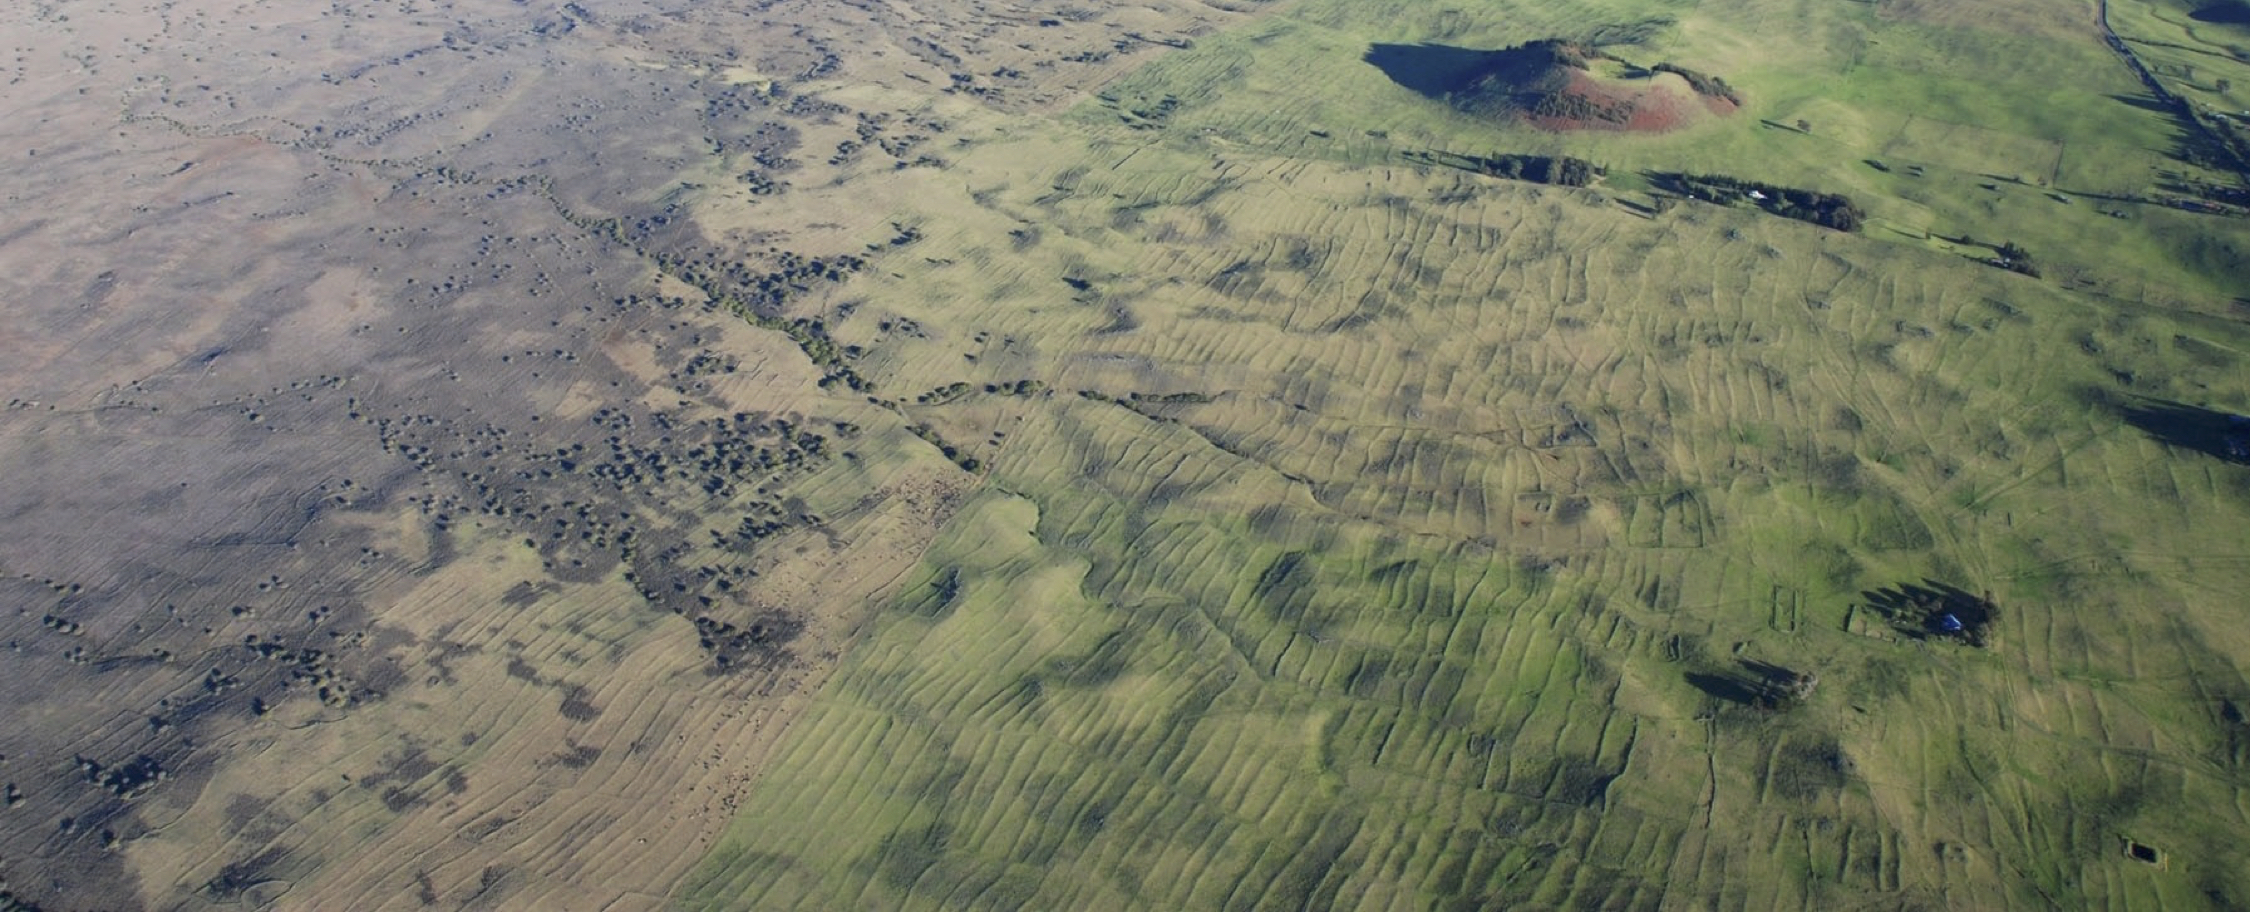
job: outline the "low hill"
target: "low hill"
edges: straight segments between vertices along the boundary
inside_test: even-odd
[[[1367,58],[1400,82],[1469,114],[1526,123],[1546,130],[1608,130],[1658,132],[1679,128],[1706,114],[1727,114],[1739,107],[1740,97],[1723,80],[1665,62],[1644,69],[1587,43],[1546,39],[1495,51],[1469,51],[1431,46],[1383,46],[1372,49]]]

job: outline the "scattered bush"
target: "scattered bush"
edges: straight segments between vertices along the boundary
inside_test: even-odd
[[[1650,68],[1655,72],[1671,73],[1682,77],[1696,93],[1705,97],[1720,98],[1739,106],[1743,102],[1738,93],[1721,78],[1685,68],[1668,62],[1661,62]]]

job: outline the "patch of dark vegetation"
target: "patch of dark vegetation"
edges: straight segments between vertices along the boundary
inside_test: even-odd
[[[1294,842],[1296,848],[1265,889],[1263,899],[1274,903],[1277,908],[1320,909],[1337,907],[1336,894],[1343,886],[1345,879],[1334,875],[1337,870],[1350,870],[1359,866],[1346,858],[1365,821],[1357,813],[1331,812],[1312,825],[1312,832],[1300,832]]]
[[[1988,644],[1988,629],[1997,616],[1998,609],[1987,594],[1980,596],[1948,584],[1926,579],[1918,584],[1904,584],[1862,592],[1868,607],[1901,634],[1914,639],[1953,639],[1980,648]]]
[[[571,685],[564,688],[558,707],[558,713],[567,719],[574,721],[592,721],[601,715],[602,709],[591,701],[587,688],[582,685]]]
[[[568,748],[551,756],[549,760],[555,765],[574,770],[580,770],[590,767],[604,752],[597,746],[573,743],[568,743]]]
[[[1935,538],[1928,525],[1904,499],[1886,488],[1864,490],[1858,498],[1857,512],[1860,523],[1855,542],[1859,548],[1872,551],[1893,551],[1926,549],[1934,543]]]
[[[1105,105],[1119,111],[1120,121],[1132,129],[1141,130],[1161,129],[1168,125],[1173,117],[1182,107],[1182,100],[1175,95],[1168,94],[1155,98],[1137,98],[1128,103],[1108,96],[1097,96]]]
[[[519,582],[508,590],[502,597],[503,604],[513,607],[526,607],[537,603],[542,597],[560,589],[552,581],[535,582],[527,580]]]
[[[1434,151],[1409,151],[1404,155],[1409,159],[1463,170],[1489,177],[1571,187],[1590,186],[1605,170],[1589,161],[1573,157],[1506,154],[1497,153],[1483,157]]]
[[[909,613],[933,619],[941,618],[950,613],[960,595],[962,584],[962,575],[959,567],[947,567],[937,573],[927,586],[911,593],[901,601],[901,608]]]
[[[1772,793],[1791,800],[1806,801],[1842,789],[1852,775],[1853,763],[1833,736],[1820,735],[1807,741],[1786,744],[1774,752],[1767,770],[1766,783]]]
[[[1045,392],[1048,388],[1045,383],[1032,379],[1023,379],[1010,382],[988,383],[983,386],[984,393],[991,395],[1002,395],[1023,398],[1027,398]]]
[[[959,401],[975,393],[980,387],[968,382],[954,382],[933,389],[917,396],[914,401],[921,405],[944,405]],[[1027,398],[1045,391],[1048,387],[1042,382],[1031,378],[1012,381],[986,383],[981,386],[983,394]]]
[[[332,707],[346,708],[379,696],[371,689],[359,684],[337,666],[335,655],[323,649],[307,647],[293,648],[279,641],[262,639],[256,634],[245,635],[244,645],[254,657],[285,666],[289,685],[304,684],[311,688],[320,701]]]
[[[707,608],[755,573],[745,559],[765,540],[796,528],[820,526],[822,520],[779,492],[787,483],[826,464],[834,455],[831,438],[803,419],[740,411],[690,419],[677,412],[622,405],[597,409],[585,420],[592,441],[558,446],[490,421],[432,414],[370,415],[357,399],[349,402],[353,415],[373,427],[383,448],[423,472],[451,481],[453,488],[416,501],[437,532],[487,516],[515,529],[557,580],[603,579],[622,563],[629,567],[625,577],[651,606],[684,615]],[[711,523],[680,527],[675,518],[684,505],[722,503]],[[704,538],[727,557],[697,566],[689,559]],[[848,439],[858,430],[845,422],[832,422],[835,437]],[[614,305],[622,311],[643,304],[639,298],[619,298]],[[329,686],[330,695],[354,696],[350,687]]]
[[[927,424],[915,424],[906,428],[909,432],[936,447],[948,460],[952,461],[965,472],[979,473],[984,469],[981,460],[968,454],[958,447],[944,439],[934,428]]]
[[[1305,552],[1294,551],[1278,556],[1262,571],[1252,590],[1252,598],[1267,615],[1278,621],[1292,623],[1303,619],[1309,608],[1313,594],[1317,587],[1309,557]]]
[[[362,788],[374,789],[382,787],[381,799],[386,808],[394,813],[400,813],[423,802],[415,787],[418,782],[440,769],[441,764],[420,747],[409,747],[394,756],[385,759],[386,768],[376,773],[362,777],[358,783]]]
[[[554,206],[559,215],[584,231],[609,240],[651,261],[663,272],[700,290],[705,296],[704,309],[731,313],[749,324],[787,335],[824,373],[818,384],[825,388],[842,385],[856,392],[871,393],[875,387],[847,363],[854,352],[832,340],[820,318],[789,318],[782,315],[790,301],[819,287],[841,283],[867,266],[867,259],[856,255],[813,256],[775,249],[767,259],[771,268],[761,269],[756,261],[721,257],[713,250],[691,253],[655,249],[654,238],[679,215],[670,211],[629,222],[619,218],[592,218],[567,207],[544,179],[525,179]],[[917,229],[893,223],[895,235],[885,243],[867,245],[871,253],[908,245],[921,238]]]
[[[952,827],[942,823],[933,823],[927,826],[896,831],[884,837],[874,851],[873,863],[882,880],[893,889],[903,892],[910,890],[932,866],[937,865],[944,858],[951,840]]]
[[[743,627],[706,616],[697,617],[694,622],[699,635],[698,645],[712,656],[712,673],[725,672],[746,665],[746,660],[755,658],[770,662],[786,657],[786,647],[803,632],[803,621],[787,613],[775,612],[763,616]]]
[[[1564,92],[1546,92],[1530,95],[1522,112],[1535,119],[1551,121],[1562,121],[1583,124],[1602,122],[1621,126],[1631,122],[1638,107],[1629,99],[1606,99]]]
[[[1574,756],[1562,756],[1555,761],[1547,792],[1548,800],[1592,808],[1601,806],[1611,785],[1621,773],[1603,767],[1591,759]]]
[[[2246,712],[2245,705],[2250,702],[2250,698],[2221,698],[2217,711],[2217,727],[2219,735],[2215,748],[2216,757],[2222,764],[2239,769],[2250,768],[2250,712]]]
[[[1051,657],[1032,677],[1037,683],[1082,687],[1093,687],[1110,683],[1125,673],[1131,666],[1130,660],[1134,639],[1129,631],[1119,630],[1109,634],[1084,654]]]
[[[2240,360],[2232,351],[2198,338],[2181,334],[2174,334],[2173,341],[2175,350],[2204,367],[2227,369],[2234,368]]]
[[[142,753],[114,767],[80,756],[74,759],[83,779],[118,798],[129,799],[143,794],[169,776],[161,761]]]
[[[535,666],[525,660],[519,655],[511,656],[508,664],[505,669],[505,673],[511,678],[534,684],[542,683],[542,679]]]
[[[918,395],[914,400],[916,404],[929,405],[942,405],[954,402],[970,394],[975,387],[967,382],[954,382]]]
[[[2041,277],[2042,272],[2029,252],[2011,240],[1994,249],[1994,257],[1986,261],[1989,265],[2035,278]]]
[[[1867,217],[1847,196],[1769,184],[1721,175],[1700,175],[1675,172],[1648,172],[1648,178],[1658,187],[1689,198],[1729,206],[1747,203],[1770,214],[1807,222],[1840,231],[1858,231]]]
[[[203,892],[216,901],[231,902],[238,900],[250,889],[269,880],[268,872],[286,858],[286,849],[272,847],[250,857],[229,863],[223,866],[218,873],[203,885]]]
[[[2250,465],[2250,417],[2172,401],[2152,399],[2137,399],[2119,407],[2121,418],[2165,446],[2196,451],[2231,463]]]
[[[4,886],[0,886],[0,912],[46,912],[45,908],[33,902],[29,898],[20,897]]]
[[[1148,394],[1133,392],[1126,396],[1128,401],[1146,403],[1154,405],[1207,404],[1215,400],[1212,395],[1198,392],[1188,392],[1165,394]]]
[[[1858,673],[1850,679],[1854,696],[1864,699],[1877,701],[1903,697],[1909,693],[1910,683],[1908,670],[1899,663],[1877,657],[1869,659]]]
[[[1804,703],[1819,685],[1818,676],[1811,672],[1802,672],[1762,661],[1743,659],[1732,669],[1687,672],[1684,676],[1688,683],[1715,699],[1763,711],[1780,712],[1796,708]]]

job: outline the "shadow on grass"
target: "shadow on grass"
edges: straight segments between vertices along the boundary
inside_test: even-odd
[[[1750,659],[1738,659],[1739,669],[1714,673],[1694,670],[1683,675],[1687,682],[1712,698],[1742,706],[1771,711],[1787,710],[1803,702],[1817,684],[1817,677],[1771,663]]]
[[[2177,114],[2177,110],[2171,105],[2150,95],[2144,94],[2111,94],[2111,98],[2136,108],[2168,116]]]
[[[1758,695],[1754,683],[1736,676],[1698,672],[1689,672],[1684,675],[1687,682],[1711,697],[1743,706],[1757,705]]]
[[[2125,421],[2167,446],[2192,450],[2236,464],[2250,464],[2250,418],[2183,403],[2153,399],[2140,399],[2121,405],[2120,413]]]
[[[1429,98],[1442,100],[1474,76],[1491,67],[1500,52],[1426,43],[1411,45],[1378,43],[1371,46],[1362,59],[1381,71],[1396,84]]]
[[[1914,639],[1956,639],[1976,647],[1985,646],[1986,630],[1997,616],[1997,608],[1991,600],[1946,583],[1926,579],[1918,584],[1902,584],[1887,588],[1869,590],[1862,593],[1870,608],[1885,618],[1901,634]]]

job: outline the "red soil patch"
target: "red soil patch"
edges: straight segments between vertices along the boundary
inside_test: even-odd
[[[1567,69],[1568,81],[1554,96],[1565,101],[1563,105],[1540,105],[1544,107],[1582,107],[1603,112],[1601,116],[1562,116],[1544,115],[1535,110],[1526,113],[1523,119],[1538,128],[1556,132],[1590,130],[1642,133],[1662,133],[1684,126],[1696,117],[1696,112],[1686,102],[1687,96],[1652,84],[1645,88],[1628,89],[1595,81],[1583,70]],[[1724,98],[1705,97],[1705,106],[1715,114],[1731,113],[1735,106]]]

